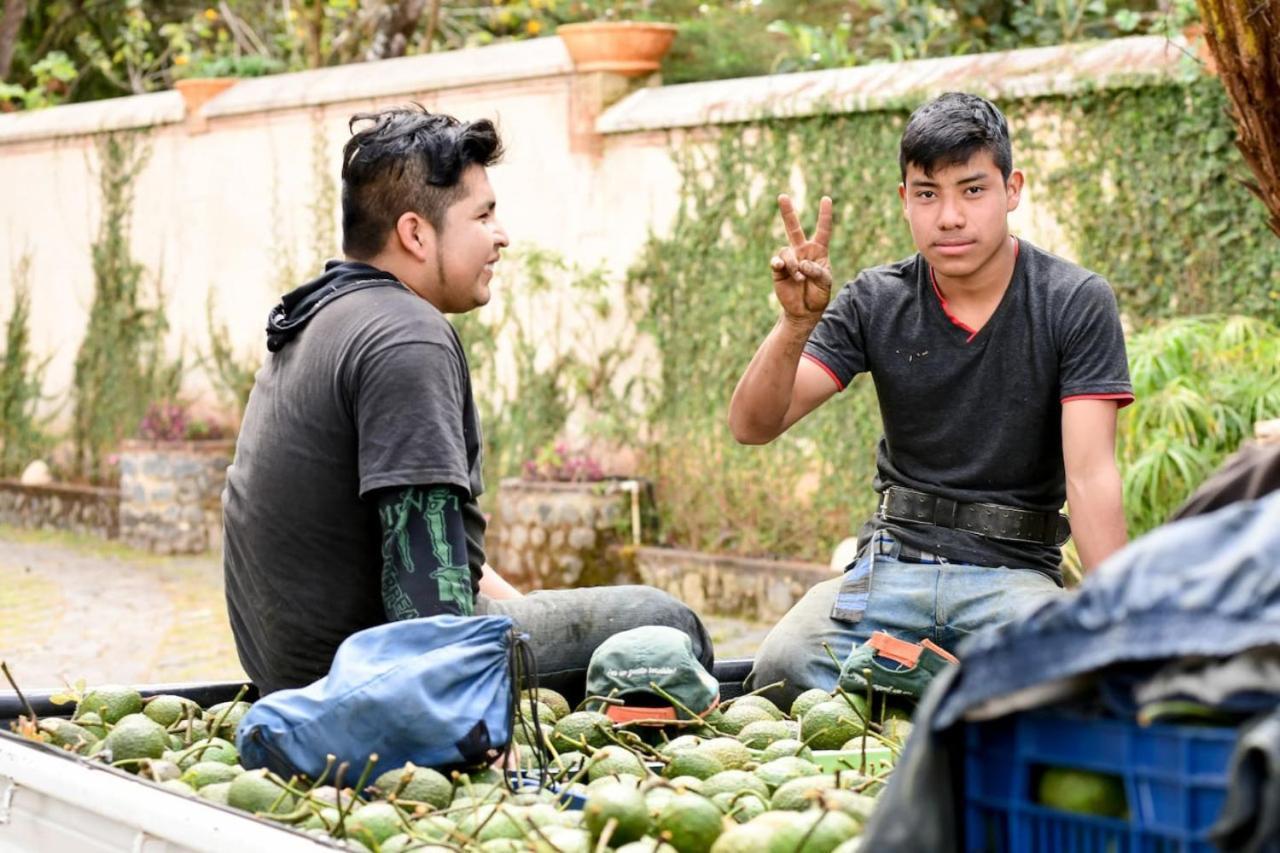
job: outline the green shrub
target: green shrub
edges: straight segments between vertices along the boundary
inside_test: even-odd
[[[1136,403],[1121,413],[1117,449],[1124,481],[1126,512],[1132,537],[1163,523],[1171,513],[1242,440],[1250,436],[1256,421],[1280,417],[1280,328],[1263,320],[1241,316],[1204,316],[1173,319],[1134,334],[1127,344]]]
[[[50,446],[50,437],[46,429],[47,421],[38,417],[37,408],[42,399],[41,391],[44,371],[49,359],[37,360],[31,346],[30,325],[31,294],[29,277],[30,256],[23,255],[11,275],[13,299],[5,331],[4,351],[0,356],[0,477],[11,477],[21,472],[25,465],[42,454]]]

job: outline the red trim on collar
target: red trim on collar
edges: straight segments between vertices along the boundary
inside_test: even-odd
[[[951,313],[948,303],[938,285],[934,269],[930,265],[929,272],[933,289],[947,318],[956,326],[969,333],[966,343],[971,342],[979,332],[968,325]],[[1015,247],[1015,265],[1020,252],[1020,242],[1017,238],[1013,238]]]
[[[932,266],[929,271],[934,292],[939,301],[941,307],[948,319],[956,326],[969,333],[966,343],[971,342],[978,333],[979,330],[974,329],[952,314],[949,308],[947,300],[940,290]]]

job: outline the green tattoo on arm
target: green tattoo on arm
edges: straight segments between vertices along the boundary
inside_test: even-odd
[[[474,602],[459,490],[442,486],[425,487],[411,486],[389,492],[380,499],[378,512],[382,530],[382,597],[387,617],[394,620],[449,613],[468,616],[474,614]]]

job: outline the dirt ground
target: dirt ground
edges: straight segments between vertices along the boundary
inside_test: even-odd
[[[243,679],[226,614],[220,556],[211,554],[187,557],[158,557],[97,539],[0,527],[0,654],[22,689],[39,690],[70,682],[150,684]],[[751,656],[767,632],[768,625],[721,617],[706,617],[719,660]]]

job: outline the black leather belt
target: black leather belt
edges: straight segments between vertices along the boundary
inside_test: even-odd
[[[878,516],[888,520],[924,523],[968,532],[999,540],[1061,546],[1069,539],[1071,531],[1068,517],[1059,513],[1031,511],[997,504],[979,503],[964,503],[901,487],[891,486],[883,494]]]

